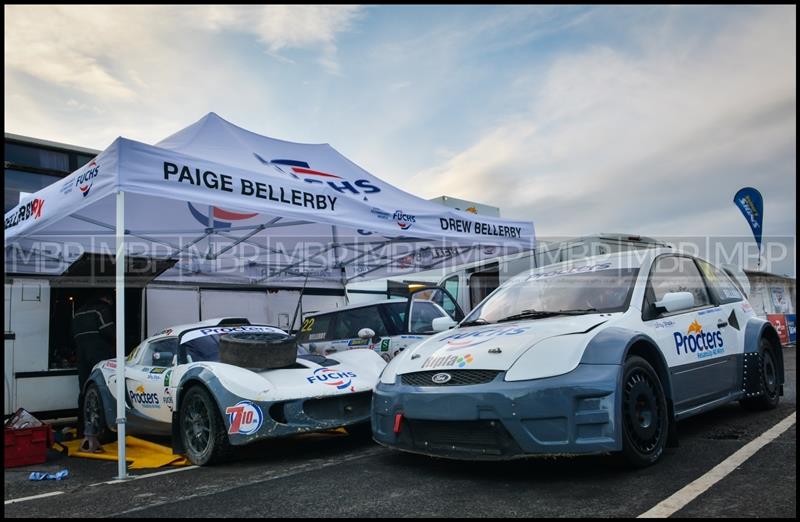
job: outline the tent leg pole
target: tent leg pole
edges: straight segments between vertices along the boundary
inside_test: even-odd
[[[116,198],[116,276],[115,280],[116,310],[115,324],[116,328],[116,382],[117,416],[116,420],[118,437],[118,474],[114,479],[123,480],[127,478],[126,462],[125,431],[125,354],[125,255],[124,240],[125,232],[124,191],[118,191]]]

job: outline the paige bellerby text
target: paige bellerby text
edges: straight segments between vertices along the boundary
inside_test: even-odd
[[[239,185],[238,190],[241,195],[254,197],[272,201],[283,204],[319,210],[334,211],[338,198],[334,196],[315,194],[297,189],[290,189],[261,182],[257,182],[244,178],[239,178]],[[234,179],[229,175],[216,173],[212,171],[189,167],[185,165],[181,167],[173,163],[163,162],[164,179],[168,181],[175,181],[232,193],[234,192]]]
[[[316,194],[298,189],[291,189],[262,182],[258,182],[240,177],[238,191],[241,195],[268,200],[283,204],[319,210],[335,211],[338,197],[334,196]],[[191,167],[185,165],[181,166],[165,161],[163,165],[164,180],[175,181],[231,193],[235,192],[233,176]],[[440,229],[446,231],[485,236],[493,236],[521,238],[521,227],[499,225],[468,220],[448,218],[439,218]]]

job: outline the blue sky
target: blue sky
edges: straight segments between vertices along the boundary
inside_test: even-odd
[[[734,192],[745,185],[757,187],[765,198],[765,235],[796,235],[796,6],[562,6],[5,6],[5,131],[101,149],[119,135],[153,144],[211,111],[254,132],[290,141],[328,143],[372,173],[405,190],[427,198],[445,194],[500,207],[504,217],[533,220],[540,236],[588,234],[601,231],[664,235],[750,235],[749,227],[732,202]]]

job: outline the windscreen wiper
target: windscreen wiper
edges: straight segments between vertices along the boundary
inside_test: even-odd
[[[576,309],[566,310],[548,311],[526,310],[522,312],[500,319],[496,322],[504,322],[522,319],[532,319],[550,317],[560,315],[580,315],[598,312],[597,308],[587,308],[583,309]]]
[[[481,318],[477,318],[477,319],[461,323],[458,327],[464,327],[481,325],[490,324],[486,319]]]

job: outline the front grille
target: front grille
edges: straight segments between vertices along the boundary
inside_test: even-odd
[[[400,435],[406,444],[410,443],[414,448],[425,451],[436,451],[455,455],[462,453],[491,456],[518,454],[520,449],[500,421],[491,420],[471,421],[437,421],[406,419],[407,423],[407,429],[401,429]]]
[[[318,399],[312,399],[304,401],[303,410],[308,417],[317,420],[331,420],[336,419],[349,420],[360,419],[369,416],[371,404],[372,391],[368,391]]]
[[[457,370],[445,371],[440,370],[436,371],[425,371],[400,375],[402,384],[414,386],[457,386],[483,384],[493,381],[500,371],[496,370]],[[444,383],[437,383],[432,380],[432,376],[445,373],[451,376],[450,380]]]

